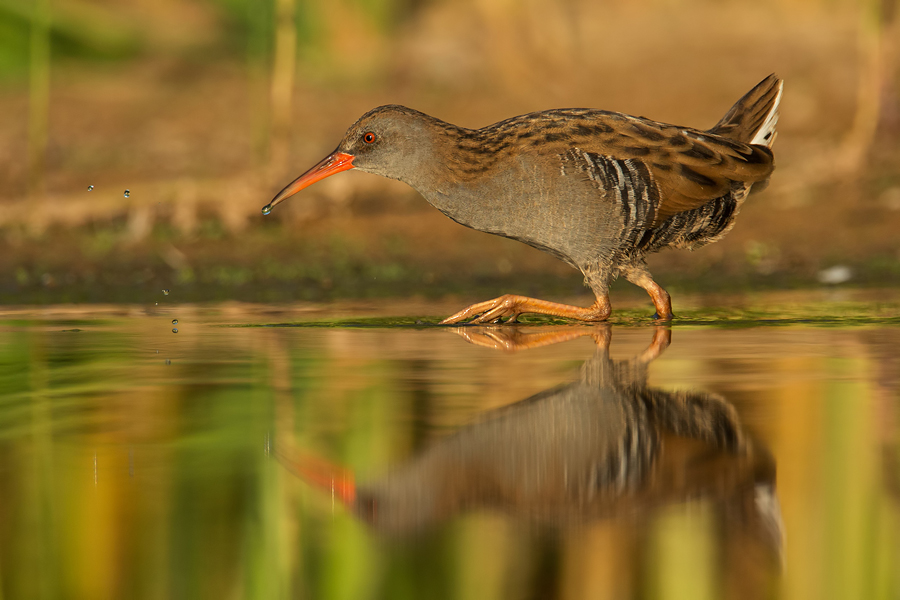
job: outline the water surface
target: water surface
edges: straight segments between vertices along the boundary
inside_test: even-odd
[[[427,318],[375,319],[379,313],[327,314],[239,305],[203,307],[170,305],[147,307],[8,309],[0,317],[0,588],[8,598],[896,598],[900,592],[898,432],[900,327],[878,310],[842,320],[826,309],[813,319],[752,315],[737,319],[687,318],[668,329],[628,316],[610,326],[539,325],[453,328],[429,326]]]

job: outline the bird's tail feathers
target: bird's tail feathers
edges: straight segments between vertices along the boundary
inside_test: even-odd
[[[741,98],[709,132],[742,142],[771,148],[776,136],[776,126],[778,119],[778,109],[783,91],[783,81],[773,73],[763,80]]]

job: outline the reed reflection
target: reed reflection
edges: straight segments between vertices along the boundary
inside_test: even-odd
[[[707,501],[719,510],[726,533],[735,528],[758,539],[775,558],[781,555],[783,528],[775,487],[776,466],[770,453],[748,435],[735,408],[723,397],[703,391],[667,391],[647,386],[648,367],[670,345],[671,329],[656,327],[650,345],[639,355],[627,360],[612,360],[609,355],[611,331],[608,325],[561,328],[557,330],[501,327],[463,327],[455,331],[473,344],[508,350],[523,350],[588,335],[596,341],[596,350],[582,366],[577,381],[543,391],[519,402],[484,414],[478,421],[437,442],[381,478],[354,485],[351,476],[310,457],[290,460],[288,466],[309,482],[331,490],[376,530],[393,535],[411,534],[468,511],[490,510],[563,529],[603,518],[630,518],[636,521],[666,504]]]

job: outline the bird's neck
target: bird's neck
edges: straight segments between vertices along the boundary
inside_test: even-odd
[[[489,206],[497,203],[504,192],[502,184],[504,172],[508,169],[513,154],[510,148],[499,148],[496,142],[479,130],[451,128],[435,132],[435,140],[427,153],[422,155],[417,168],[399,178],[414,188],[431,204],[455,221],[478,230],[499,233],[492,230],[490,219],[482,222],[490,211]]]

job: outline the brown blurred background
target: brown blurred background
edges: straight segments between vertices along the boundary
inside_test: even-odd
[[[0,303],[145,301],[162,287],[178,290],[178,300],[319,300],[412,294],[428,298],[453,294],[467,299],[508,292],[587,299],[579,273],[550,257],[518,243],[465,229],[441,215],[405,185],[353,171],[321,182],[264,217],[259,210],[279,189],[334,148],[346,128],[367,109],[386,103],[402,103],[462,126],[479,127],[523,112],[560,107],[598,107],[701,128],[713,125],[738,97],[772,71],[787,81],[775,151],[778,168],[768,191],[749,200],[729,237],[695,253],[665,253],[650,261],[659,281],[673,292],[836,285],[877,286],[900,285],[900,24],[898,0],[800,0],[740,2],[653,0],[638,2],[447,0],[0,0]],[[619,282],[613,297],[643,294]]]

